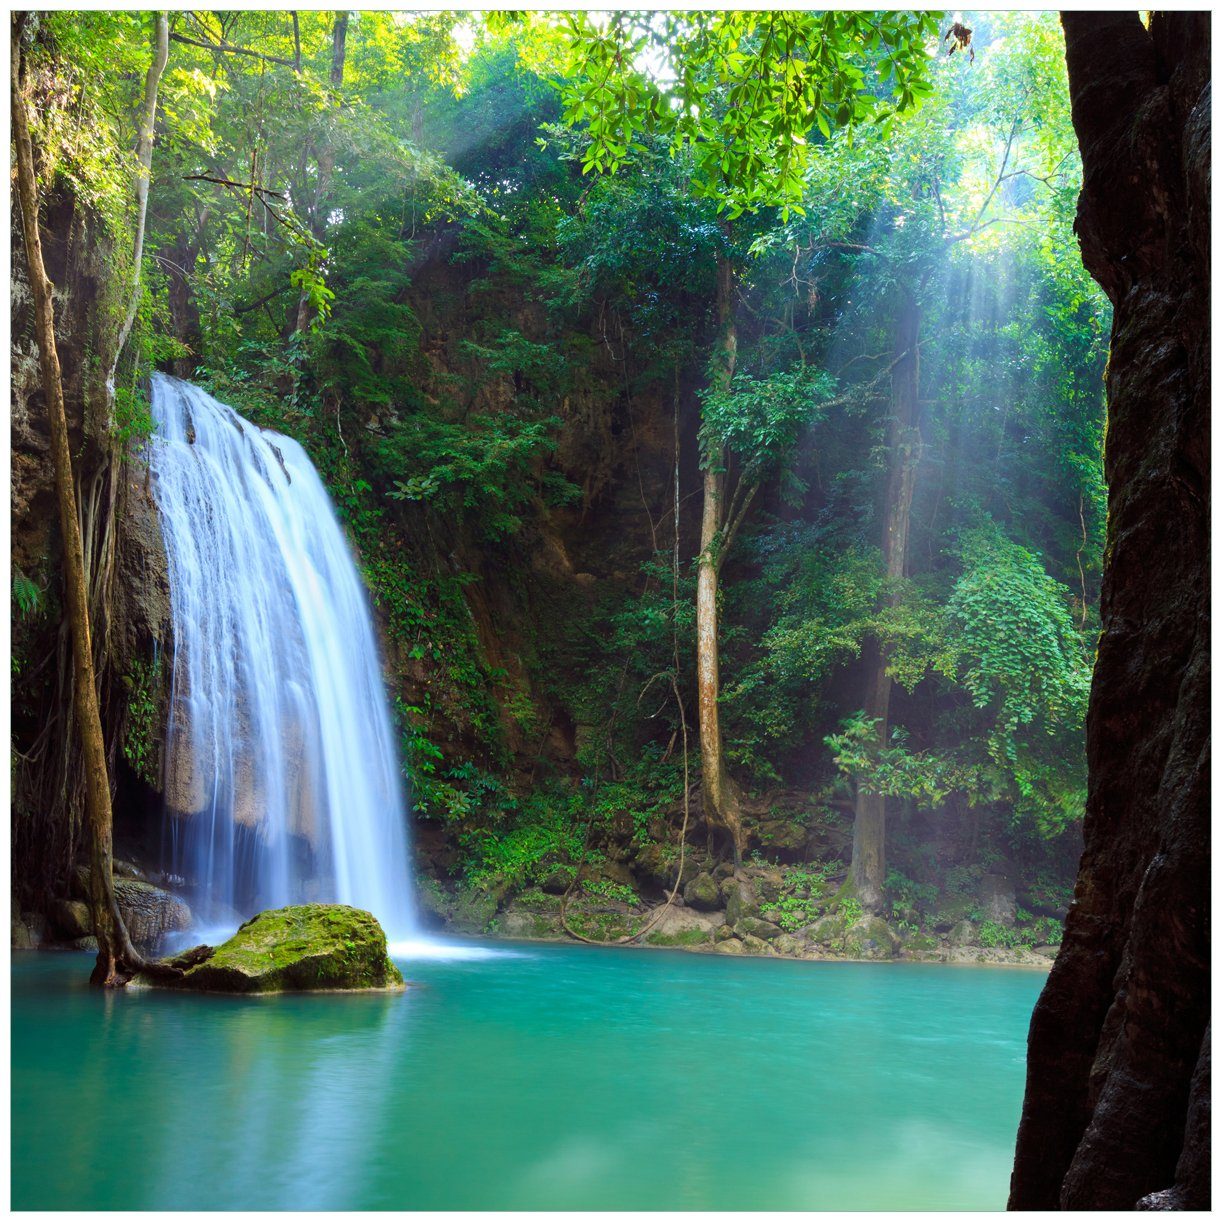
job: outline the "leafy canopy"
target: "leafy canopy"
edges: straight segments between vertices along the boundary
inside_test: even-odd
[[[930,12],[621,11],[610,14],[586,12],[535,15],[534,61],[542,74],[558,77],[565,123],[584,127],[590,140],[583,156],[583,172],[612,172],[645,150],[641,137],[651,135],[666,141],[673,155],[691,151],[693,195],[712,199],[732,218],[770,206],[801,212],[804,175],[810,160],[809,134],[816,130],[826,139],[834,128],[907,110],[933,91],[928,78],[930,40],[936,36],[939,14]]]

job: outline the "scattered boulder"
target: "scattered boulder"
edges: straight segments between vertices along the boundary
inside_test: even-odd
[[[755,830],[757,839],[766,849],[789,855],[800,853],[805,849],[808,836],[807,830],[803,825],[792,820],[779,818],[760,821]]]
[[[138,867],[116,861],[113,883],[116,902],[130,938],[137,949],[148,951],[154,948],[165,934],[189,929],[193,919],[189,906],[170,891],[133,876],[140,873]],[[76,912],[85,911],[85,922],[72,932],[65,927],[60,930],[66,938],[92,934],[92,922],[87,903],[90,885],[90,867],[82,867],[74,871],[72,891],[75,900],[60,902],[80,904]],[[53,920],[58,926],[67,913],[58,908],[52,914]]]
[[[770,941],[780,936],[783,931],[775,924],[760,917],[744,916],[735,925],[735,932],[741,937],[753,936],[763,940]]]
[[[979,885],[978,896],[984,919],[1009,927],[1015,925],[1017,905],[1015,890],[1009,878],[1003,874],[985,874]]]
[[[889,957],[895,954],[902,946],[902,939],[882,917],[867,915],[846,930],[846,939],[855,944],[856,949],[872,957],[879,955]]]
[[[504,887],[487,890],[480,886],[464,886],[458,893],[449,915],[455,929],[465,932],[483,933],[499,910]]]
[[[36,949],[42,941],[44,930],[42,918],[32,913],[19,914],[14,911],[11,915],[11,949],[16,950],[27,950]]]
[[[750,881],[745,878],[731,877],[721,883],[721,893],[725,902],[726,921],[732,925],[736,925],[746,916],[760,916],[760,902],[757,894]]]
[[[801,954],[805,948],[805,944],[791,934],[783,933],[772,941],[771,945],[777,954],[790,957],[795,957]]]
[[[653,927],[651,932],[667,939],[679,939],[682,943],[703,941],[713,936],[716,930],[725,923],[720,913],[712,914],[699,912],[691,908],[677,908],[671,905],[659,918]]]
[[[558,913],[554,914],[515,908],[511,908],[504,913],[499,921],[500,927],[499,931],[503,936],[511,938],[540,939],[557,939],[565,936],[559,918]]]
[[[114,882],[115,898],[128,933],[136,948],[154,947],[165,934],[188,929],[192,923],[192,914],[186,903],[168,891],[148,883],[125,877],[115,877]]]
[[[563,895],[568,888],[572,875],[572,870],[567,870],[557,867],[545,875],[539,884],[542,891],[550,895]]]
[[[838,912],[831,912],[825,914],[811,924],[805,927],[800,931],[802,935],[815,942],[823,944],[838,942],[843,938],[847,925],[847,921],[843,914]]]
[[[684,888],[683,895],[686,904],[701,911],[712,911],[721,908],[721,893],[717,883],[710,874],[703,872],[696,875]]]
[[[80,900],[60,899],[52,902],[49,913],[54,930],[62,940],[71,941],[92,935],[93,930],[91,913],[87,904]]]
[[[743,942],[738,939],[733,937],[729,937],[719,942],[717,942],[715,948],[718,953],[736,955],[740,955],[745,953],[745,948]]]
[[[264,911],[242,925],[232,938],[217,948],[197,947],[168,962],[185,970],[183,976],[170,979],[141,974],[132,983],[140,986],[159,985],[191,990],[242,994],[326,990],[384,990],[404,987],[403,977],[388,956],[385,934],[372,914],[346,905],[317,903]]]
[[[972,945],[977,941],[976,929],[972,922],[965,919],[956,923],[949,933],[948,941],[952,947],[960,947]]]
[[[752,870],[749,875],[755,894],[761,902],[768,903],[774,902],[779,899],[784,888],[784,877],[781,871],[774,867],[765,867]]]
[[[774,954],[772,947],[761,938],[748,934],[741,939],[741,944],[743,948],[743,953],[754,955],[770,955]],[[723,942],[723,946],[728,944]]]
[[[735,937],[733,929],[727,924],[723,924],[716,928],[713,935],[716,942],[721,942],[733,939]]]

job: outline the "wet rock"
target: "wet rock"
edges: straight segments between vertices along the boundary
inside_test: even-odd
[[[735,925],[735,931],[740,937],[753,936],[763,940],[770,941],[780,936],[783,931],[775,924],[762,918],[749,916],[744,916]]]
[[[745,948],[743,942],[736,938],[730,937],[716,943],[715,949],[718,953],[734,955],[741,955],[745,953]]]
[[[543,939],[555,939],[565,937],[558,914],[519,909],[512,909],[505,912],[499,920],[499,931],[501,935],[510,938]]]
[[[967,920],[961,920],[952,927],[947,940],[952,947],[961,947],[975,944],[977,940],[977,931],[973,923]]]
[[[567,870],[557,867],[546,874],[540,883],[541,890],[550,895],[561,895],[566,892],[572,877],[572,869]]]
[[[129,878],[116,878],[114,882],[115,898],[132,943],[138,948],[154,947],[167,933],[188,929],[192,922],[192,915],[189,907],[180,899],[164,889]]]
[[[11,916],[11,949],[16,950],[30,950],[37,948],[38,942],[25,917],[14,912]]]
[[[760,822],[756,829],[756,837],[766,850],[775,850],[778,854],[789,855],[799,853],[805,849],[807,840],[807,829],[799,823],[785,819],[768,819]]]
[[[850,958],[876,959],[893,957],[902,947],[902,940],[880,916],[865,915],[845,930],[843,949]]]
[[[769,943],[758,937],[748,934],[741,939],[743,952],[752,955],[771,955],[775,953]]]
[[[496,915],[500,907],[501,895],[500,890],[489,890],[476,886],[464,887],[458,894],[448,916],[455,929],[466,932],[479,933],[486,931],[490,922]]]
[[[843,938],[847,925],[846,917],[839,913],[827,913],[811,924],[803,928],[800,933],[812,941],[823,944],[837,943]]]
[[[1014,886],[1007,876],[999,874],[987,874],[982,878],[978,891],[978,898],[983,914],[983,918],[1011,928],[1015,924],[1017,904]]]
[[[119,863],[115,863],[116,871],[113,883],[116,902],[130,937],[137,949],[152,950],[165,934],[188,929],[193,921],[189,906],[179,897],[164,888],[149,882],[117,874]],[[72,895],[83,903],[89,898],[91,871],[89,867],[82,867],[73,872]],[[83,932],[92,933],[91,919]],[[127,870],[138,869],[128,865]]]
[[[721,893],[717,883],[710,874],[703,872],[696,875],[684,888],[683,895],[685,902],[693,908],[703,911],[712,911],[721,908]]]
[[[726,921],[735,926],[746,916],[760,916],[760,900],[750,881],[744,877],[731,877],[721,883],[721,892],[725,905]]]
[[[782,933],[772,941],[772,947],[777,954],[789,957],[795,957],[801,954],[805,948],[805,944],[790,934]]]
[[[780,896],[784,887],[784,877],[781,871],[774,867],[755,868],[746,872],[756,895],[762,903],[775,902]]]
[[[640,848],[634,860],[632,872],[636,881],[647,889],[668,892],[674,885],[679,867],[677,847],[672,844],[651,841]],[[701,871],[690,855],[685,855],[680,883],[685,885]]]
[[[690,908],[678,908],[671,906],[660,916],[651,931],[665,938],[681,937],[687,941],[700,941],[710,939],[716,930],[724,924],[724,919],[720,913],[712,914],[702,913]]]
[[[338,904],[308,904],[261,912],[245,924],[226,942],[217,948],[197,947],[169,963],[186,967],[184,976],[170,980],[141,975],[132,982],[139,986],[159,985],[190,990],[241,994],[328,990],[380,990],[404,987],[402,976],[388,956],[385,934],[377,921],[369,912]]]
[[[91,935],[93,931],[91,914],[88,905],[81,900],[61,899],[52,902],[49,913],[54,931],[63,940],[70,941]]]

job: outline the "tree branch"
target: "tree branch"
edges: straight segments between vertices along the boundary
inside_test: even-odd
[[[293,68],[297,67],[292,60],[233,45],[223,40],[215,43],[191,38],[176,32],[169,35],[172,41],[220,53],[232,54],[248,56],[267,62]]]

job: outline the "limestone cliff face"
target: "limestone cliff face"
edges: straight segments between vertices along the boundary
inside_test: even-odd
[[[1064,14],[1071,101],[1085,169],[1077,226],[1086,265],[1114,302],[1106,455],[1109,498],[1107,550],[1101,605],[1102,632],[1088,718],[1089,787],[1084,852],[1064,942],[1032,1020],[1026,1093],[1009,1205],[1014,1209],[1208,1208],[1209,838],[1209,340],[1210,18],[1200,13],[1154,14],[1148,31],[1133,14]]]

